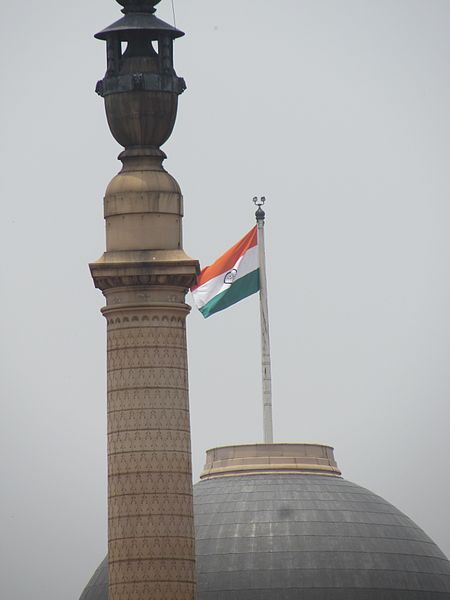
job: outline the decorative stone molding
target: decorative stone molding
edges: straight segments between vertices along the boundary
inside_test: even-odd
[[[128,286],[132,287],[141,286],[166,286],[181,287],[187,291],[193,284],[195,280],[195,274],[190,273],[174,275],[170,274],[118,275],[97,275],[94,271],[95,275],[95,287],[105,292],[111,289],[122,288]]]

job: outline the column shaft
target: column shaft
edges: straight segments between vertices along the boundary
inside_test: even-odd
[[[108,324],[108,442],[109,600],[191,600],[194,596],[194,537],[192,503],[192,487],[185,320],[188,308],[156,307],[104,308]]]

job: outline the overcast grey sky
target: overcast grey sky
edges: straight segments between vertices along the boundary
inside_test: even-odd
[[[206,266],[253,225],[252,195],[267,195],[267,252],[272,345],[275,435],[277,441],[315,441],[333,444],[344,476],[380,494],[414,519],[449,556],[450,452],[450,285],[449,281],[450,105],[450,1],[441,0],[303,0],[224,2],[219,0],[175,0],[177,25],[189,35],[176,42],[176,68],[189,87],[180,100],[178,123],[166,148],[166,167],[178,180],[185,195],[185,250]],[[0,596],[6,600],[75,600],[106,551],[105,368],[105,323],[99,312],[103,297],[93,287],[87,265],[104,250],[102,199],[107,183],[121,166],[116,159],[120,149],[109,134],[101,100],[92,91],[105,70],[105,47],[91,36],[119,17],[119,5],[111,0],[67,2],[5,2],[1,25],[1,204],[0,237],[2,290],[0,467],[1,481]],[[256,296],[206,321],[193,311],[188,324],[194,473],[197,480],[208,446],[261,440],[258,304]],[[170,0],[162,0],[158,16],[172,23]]]

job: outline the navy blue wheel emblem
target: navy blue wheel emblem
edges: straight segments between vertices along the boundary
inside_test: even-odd
[[[224,281],[225,284],[229,284],[231,285],[234,281],[236,279],[237,271],[236,269],[232,269],[232,270],[228,272],[225,276]]]

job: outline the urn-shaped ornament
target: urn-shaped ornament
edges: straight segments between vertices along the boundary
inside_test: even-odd
[[[174,126],[177,111],[178,97],[186,88],[184,80],[176,75],[173,64],[173,39],[183,36],[183,32],[157,18],[154,14],[156,5],[161,0],[117,0],[123,7],[124,16],[94,36],[107,42],[107,70],[104,78],[97,83],[96,91],[104,100],[109,127],[114,138],[125,148],[138,147],[159,148],[170,136]]]

